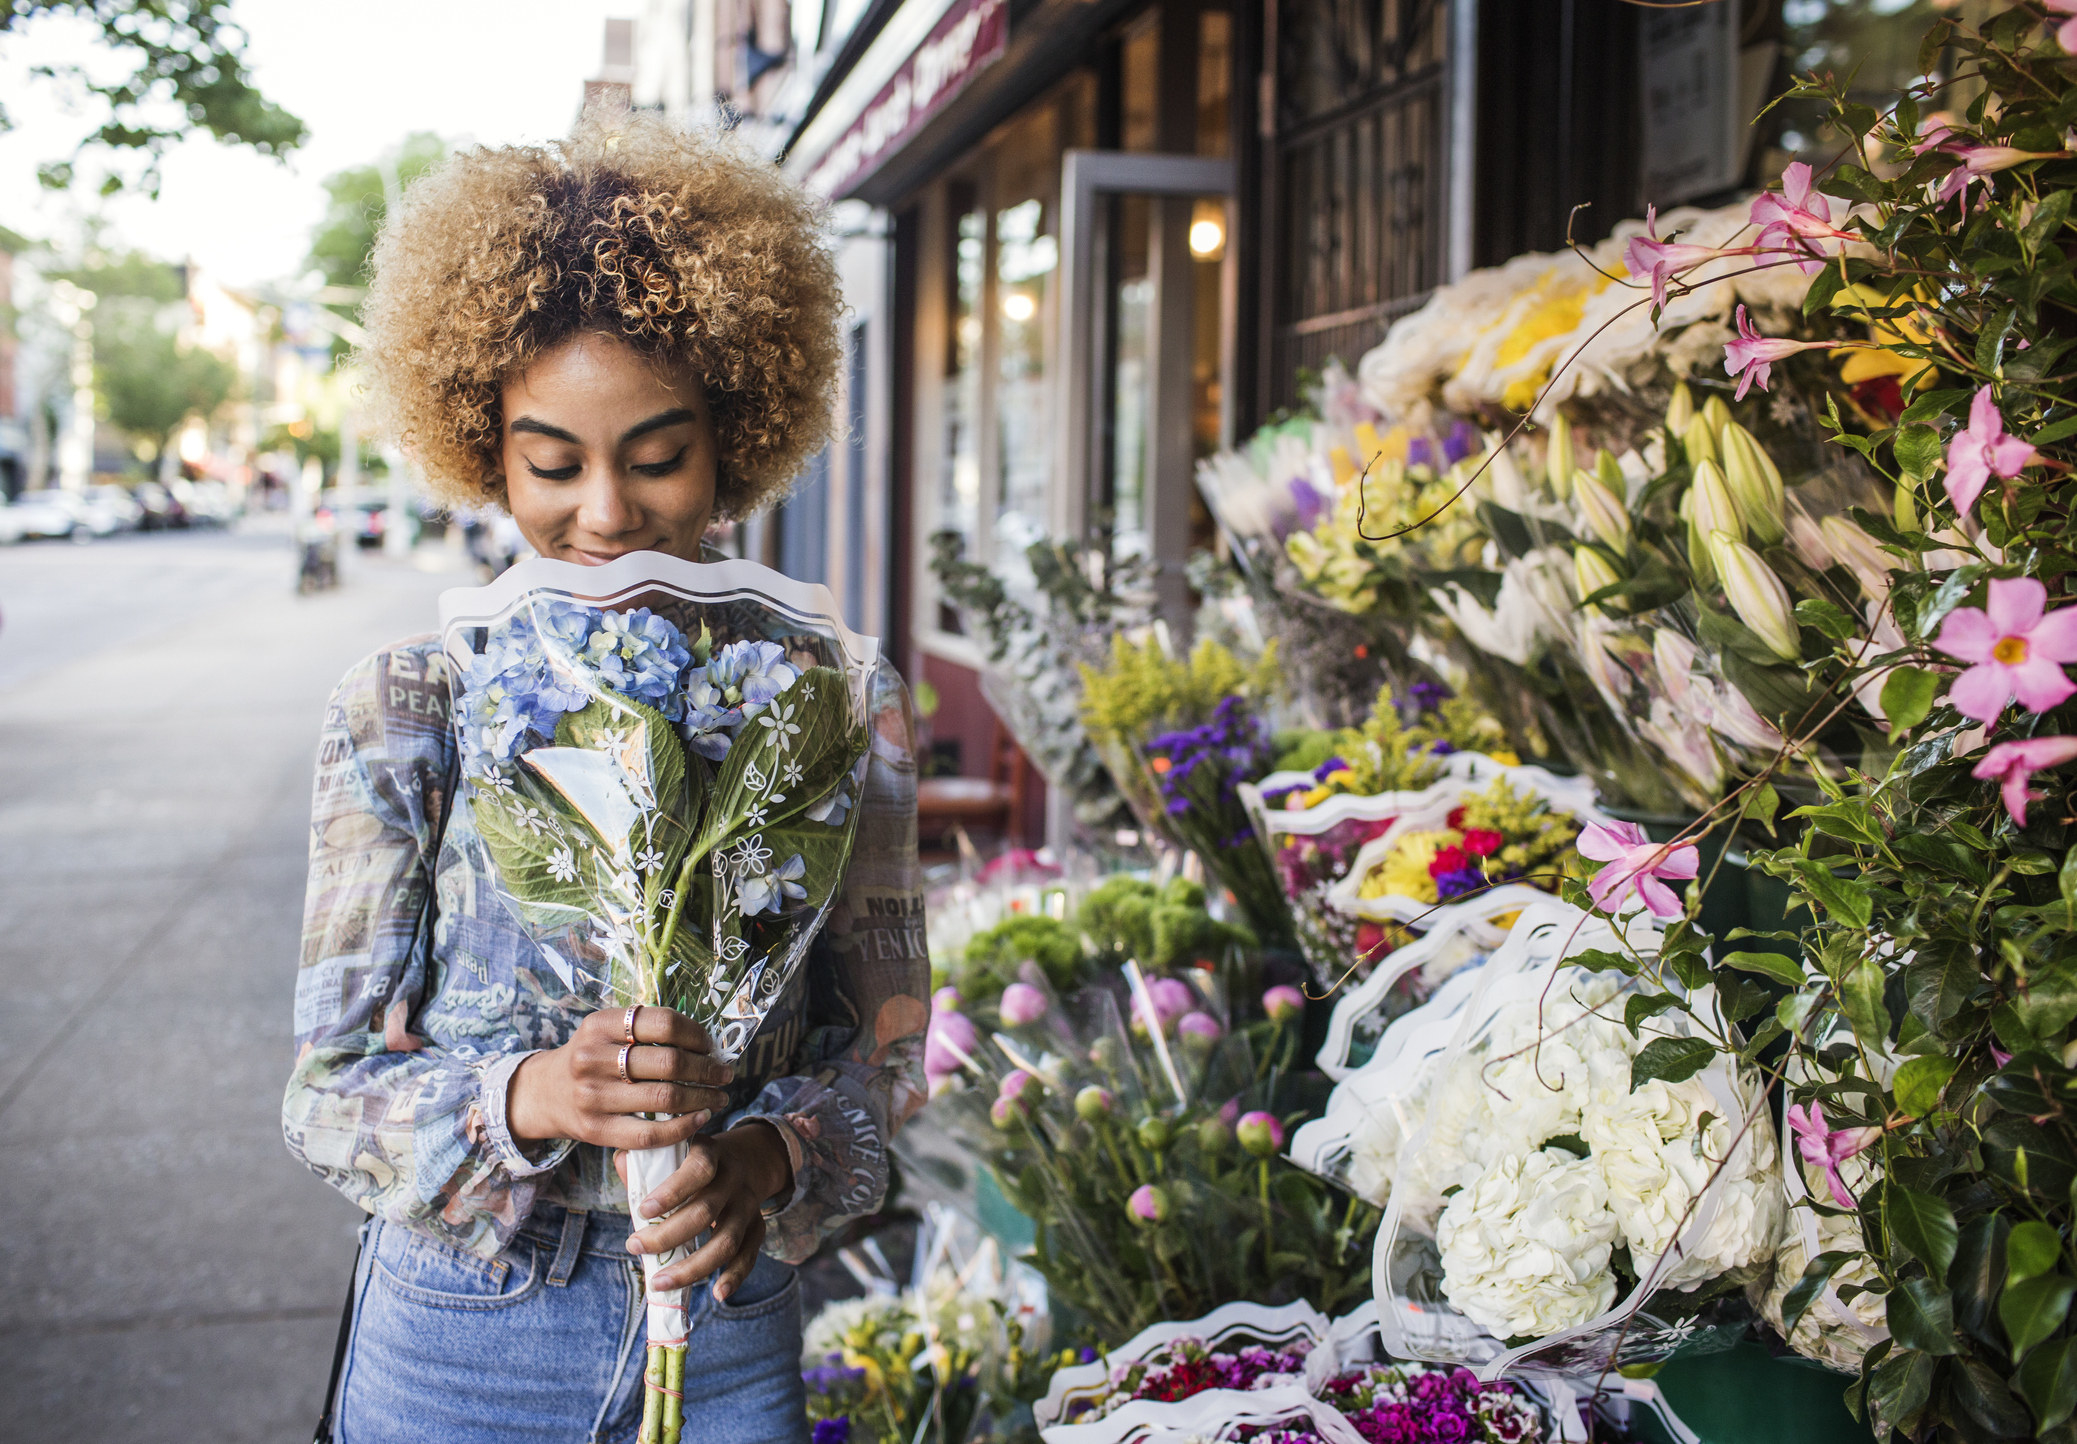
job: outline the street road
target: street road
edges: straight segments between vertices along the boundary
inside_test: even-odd
[[[174,534],[0,547],[0,1161],[0,1440],[204,1444],[301,1444],[315,1421],[361,1214],[286,1155],[277,1116],[287,1070],[314,747],[326,694],[348,665],[383,643],[435,627],[437,592],[469,581],[432,550],[408,564],[350,556],[341,590],[299,599],[286,535]]]

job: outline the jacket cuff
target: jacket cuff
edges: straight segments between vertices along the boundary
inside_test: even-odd
[[[513,1178],[524,1178],[548,1172],[561,1163],[574,1147],[574,1141],[566,1139],[539,1141],[531,1146],[543,1156],[536,1157],[509,1132],[506,1104],[510,1081],[520,1064],[532,1055],[532,1051],[500,1054],[482,1070],[480,1094],[486,1128],[496,1160]]]

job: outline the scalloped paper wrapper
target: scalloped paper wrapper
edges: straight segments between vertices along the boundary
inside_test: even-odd
[[[1380,923],[1394,922],[1419,927],[1435,916],[1439,904],[1404,895],[1360,896],[1362,880],[1387,857],[1406,833],[1445,828],[1448,816],[1463,800],[1503,777],[1511,786],[1541,796],[1553,810],[1570,815],[1583,825],[1590,823],[1612,824],[1617,820],[1598,809],[1594,787],[1583,779],[1561,777],[1534,766],[1504,767],[1494,763],[1493,769],[1431,787],[1421,806],[1402,813],[1385,832],[1365,843],[1345,873],[1327,892],[1326,904],[1349,917]]]
[[[545,558],[522,562],[485,587],[448,590],[440,599],[441,638],[459,697],[469,667],[500,627],[543,615],[547,602],[566,602],[607,611],[646,608],[677,626],[689,645],[705,628],[716,648],[738,641],[775,642],[797,668],[832,667],[842,678],[850,721],[862,729],[869,723],[869,691],[881,655],[877,640],[850,631],[827,587],[798,582],[748,560],[693,562],[655,552],[636,552],[595,568]],[[516,896],[491,857],[472,816],[483,781],[471,775],[464,797],[472,811],[467,842],[479,851],[480,874],[496,878],[516,920],[570,990],[597,1009],[648,1001],[634,958],[635,925],[646,902],[634,834],[656,804],[644,792],[647,773],[633,752],[544,746],[531,750],[501,786],[522,796],[549,787],[603,838],[627,838],[622,887],[600,885],[584,908]],[[853,837],[865,758],[861,756],[817,801],[847,790],[850,804],[835,827],[833,879],[794,912],[753,923],[730,904],[715,909],[712,975],[698,983],[691,1011],[713,1036],[717,1058],[739,1059],[794,977],[834,901]],[[637,1228],[640,1202],[685,1160],[688,1145],[629,1152],[628,1190]],[[652,1345],[682,1344],[688,1333],[686,1289],[649,1294],[648,1335]],[[718,848],[712,856],[713,889],[724,896],[756,867],[739,848],[732,861]],[[756,775],[768,795],[785,785],[778,761],[787,740],[774,740],[771,776]],[[642,1258],[646,1278],[684,1255],[678,1251]],[[579,690],[601,696],[576,670],[556,669]],[[760,842],[765,834],[745,820],[741,840]]]
[[[1676,1353],[1713,1351],[1735,1340],[1690,1318],[1669,1323],[1644,1310],[1668,1270],[1707,1235],[1724,1201],[1721,1175],[1712,1175],[1671,1243],[1658,1259],[1640,1260],[1641,1276],[1629,1293],[1592,1318],[1537,1338],[1509,1344],[1450,1304],[1433,1232],[1444,1207],[1441,1197],[1412,1197],[1407,1170],[1435,1146],[1440,1102],[1431,1080],[1449,1076],[1460,1058],[1475,1062],[1502,1007],[1549,997],[1588,973],[1565,967],[1566,959],[1587,950],[1622,947],[1611,920],[1547,899],[1524,910],[1504,944],[1476,971],[1460,975],[1470,996],[1446,986],[1429,1007],[1449,1023],[1450,1040],[1437,1047],[1438,1029],[1417,1010],[1394,1026],[1407,1034],[1403,1045],[1389,1031],[1371,1084],[1358,1077],[1342,1085],[1366,1107],[1393,1109],[1397,1126],[1415,1121],[1400,1145],[1389,1202],[1377,1236],[1373,1266],[1382,1346],[1390,1356],[1471,1367],[1483,1380],[1524,1370],[1590,1382],[1611,1370],[1665,1360]],[[1732,1122],[1740,1135],[1764,1129],[1752,1143],[1770,1162],[1776,1153],[1771,1121],[1763,1105],[1751,1109],[1720,1058],[1700,1072],[1718,1117]],[[1644,917],[1633,915],[1625,924],[1629,946],[1642,954],[1657,951],[1659,933]],[[1332,1167],[1335,1132],[1348,1136],[1349,1124],[1339,1122],[1303,1141],[1313,1158]],[[1647,1036],[1678,1036],[1687,1031],[1676,1013],[1643,1024]],[[1693,998],[1696,1007],[1715,1007],[1706,990]]]

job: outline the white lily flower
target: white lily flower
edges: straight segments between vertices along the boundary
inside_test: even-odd
[[[1784,662],[1794,663],[1801,659],[1801,645],[1791,601],[1784,585],[1755,551],[1727,533],[1717,532],[1710,536],[1712,555],[1733,609],[1748,628]]]

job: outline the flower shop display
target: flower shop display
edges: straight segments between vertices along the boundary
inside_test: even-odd
[[[1392,1023],[1412,1007],[1427,1001],[1445,982],[1479,965],[1503,942],[1523,907],[1547,900],[1547,892],[1520,884],[1502,884],[1433,911],[1423,922],[1423,932],[1389,954],[1363,981],[1343,988],[1333,1004],[1326,1039],[1316,1058],[1324,1074],[1340,1083],[1375,1056],[1380,1040]]]
[[[597,569],[544,560],[518,565],[490,587],[442,595],[444,644],[460,680],[454,712],[471,822],[513,913],[571,989],[603,1006],[658,1003],[685,1011],[709,1029],[717,1058],[737,1058],[800,963],[840,883],[853,841],[866,740],[866,688],[877,646],[845,630],[825,589],[800,585],[751,563],[695,564],[647,552]],[[685,1289],[649,1292],[643,1439],[677,1439],[688,1327]],[[641,1201],[687,1157],[682,1145],[630,1153],[627,1176],[638,1228]],[[680,1254],[643,1257],[647,1276]]]
[[[1327,903],[1345,913],[1373,922],[1396,921],[1420,927],[1437,906],[1513,882],[1554,892],[1565,879],[1581,876],[1584,866],[1575,846],[1582,825],[1611,820],[1591,804],[1591,794],[1535,768],[1505,768],[1486,781],[1454,779],[1440,785],[1361,848],[1346,873],[1327,892]]]
[[[1671,936],[1648,926],[1618,930],[1568,904],[1546,901],[1525,910],[1502,948],[1472,975],[1477,992],[1456,1006],[1447,1049],[1399,1056],[1391,1108],[1421,1121],[1401,1145],[1378,1247],[1380,1329],[1388,1353],[1475,1366],[1487,1378],[1533,1356],[1539,1367],[1602,1369],[1647,1360],[1709,1341],[1711,1300],[1765,1277],[1780,1229],[1783,1193],[1760,1076],[1722,1057],[1710,1029],[1726,1027],[1706,989],[1689,995],[1686,1010],[1630,1006],[1634,988],[1602,962],[1606,955],[1657,965]],[[1394,1026],[1418,1035],[1424,1021],[1418,1008]],[[1729,1323],[1733,1338],[1745,1328],[1742,1314]]]
[[[1030,1260],[1094,1339],[1115,1343],[1157,1318],[1198,1313],[1234,1298],[1344,1300],[1366,1296],[1369,1239],[1377,1214],[1283,1161],[1306,1001],[1294,988],[1273,984],[1259,997],[1239,995],[1242,975],[1192,960],[1169,973],[1150,973],[1131,959],[1063,995],[1032,964],[991,1003],[939,989],[926,1048],[935,1099],[925,1121],[952,1134],[996,1176],[1003,1195],[1032,1221],[1036,1237]],[[1129,896],[1085,898],[1092,925],[1102,928]]]
[[[1084,723],[1147,829],[1194,851],[1234,900],[1250,929],[1266,944],[1288,941],[1288,921],[1265,858],[1256,847],[1234,844],[1249,837],[1251,828],[1238,788],[1270,771],[1273,738],[1262,709],[1278,689],[1274,642],[1246,666],[1221,644],[1205,638],[1185,657],[1170,656],[1165,629],[1156,629],[1141,643],[1117,634],[1107,666],[1082,665]]]
[[[879,1277],[865,1297],[832,1302],[805,1325],[802,1374],[814,1444],[911,1444],[919,1438],[946,1441],[1005,1441],[1031,1438],[1025,1412],[1054,1370],[1076,1357],[1073,1352],[1047,1353],[1049,1323],[1042,1287],[1025,1267],[1005,1260],[994,1240],[981,1237],[947,1208],[931,1206],[917,1235],[915,1275],[906,1288]]]

